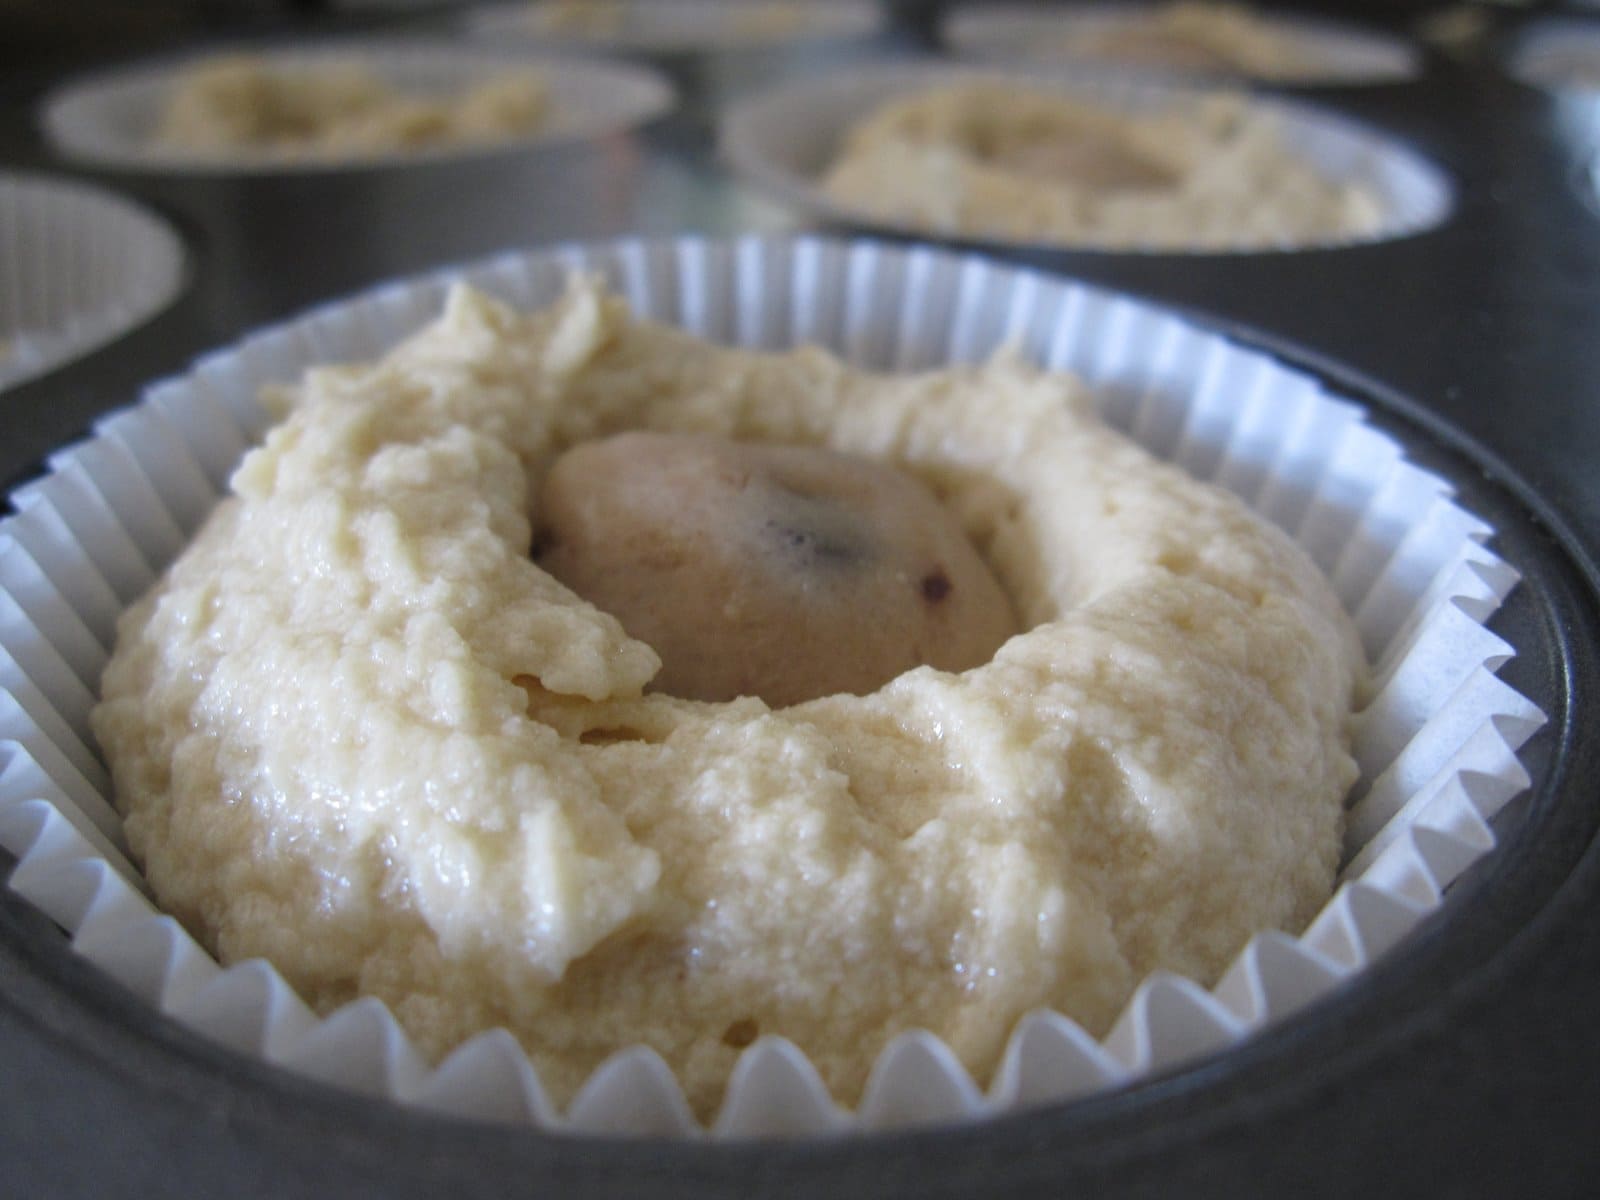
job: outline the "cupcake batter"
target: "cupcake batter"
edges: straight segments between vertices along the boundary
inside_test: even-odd
[[[1147,11],[1108,17],[1102,27],[1078,31],[1061,38],[1061,51],[1130,66],[1163,68],[1181,72],[1281,81],[1315,79],[1326,71],[1326,65],[1302,46],[1301,41],[1242,5],[1179,0]]]
[[[357,63],[339,63],[278,69],[259,57],[240,54],[201,64],[180,77],[153,137],[158,146],[196,155],[251,153],[282,157],[332,158],[507,139],[535,132],[548,117],[548,88],[534,71],[509,72],[452,95],[405,94]]]
[[[724,349],[630,317],[622,302],[580,278],[558,304],[527,316],[461,288],[438,320],[376,363],[318,369],[272,398],[284,417],[235,472],[232,491],[161,582],[125,614],[93,723],[111,766],[129,843],[162,903],[226,962],[264,955],[322,1012],[365,994],[385,1000],[425,1054],[438,1057],[480,1030],[504,1025],[524,1043],[554,1099],[564,1104],[605,1056],[641,1041],[667,1058],[701,1116],[714,1112],[739,1050],[768,1033],[797,1042],[841,1101],[857,1101],[874,1058],[897,1032],[930,1028],[984,1081],[1020,1015],[1049,1005],[1103,1034],[1139,979],[1158,966],[1209,982],[1256,930],[1300,927],[1328,897],[1339,850],[1343,794],[1355,776],[1345,731],[1362,660],[1351,626],[1311,562],[1231,496],[1195,481],[1100,425],[1081,386],[1011,359],[904,377],[858,372],[817,349],[770,355]],[[958,672],[919,665],[865,695],[833,694],[775,709],[762,700],[692,701],[658,685],[658,652],[556,579],[533,557],[556,465],[575,448],[632,430],[824,449],[869,459],[919,480],[998,580],[1020,627],[983,663]]]
[[[1270,116],[1232,95],[1195,98],[1142,112],[1123,111],[1043,89],[980,83],[918,92],[889,101],[853,127],[821,181],[824,191],[847,208],[935,233],[1114,248],[1241,249],[1360,237],[1378,228],[1381,202],[1369,189],[1326,179],[1284,145]]]

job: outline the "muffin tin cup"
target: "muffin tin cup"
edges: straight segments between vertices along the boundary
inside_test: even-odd
[[[39,118],[50,145],[65,158],[94,167],[182,175],[293,173],[384,167],[528,150],[542,145],[595,139],[632,129],[669,111],[676,100],[671,84],[647,67],[438,40],[375,38],[268,46],[240,46],[129,67],[69,82],[45,97]],[[535,71],[549,88],[549,108],[543,121],[528,133],[502,138],[393,150],[331,154],[279,154],[252,150],[189,152],[152,141],[163,110],[185,70],[233,54],[247,54],[272,71],[351,65],[367,69],[398,90],[430,96],[454,94],[511,72]]]
[[[1513,650],[1484,626],[1517,577],[1487,546],[1494,530],[1453,503],[1448,483],[1406,461],[1397,444],[1312,377],[1161,310],[1113,293],[951,252],[865,242],[747,237],[571,245],[493,260],[394,285],[316,311],[212,355],[100,423],[90,439],[56,454],[46,477],[14,494],[18,515],[0,524],[0,661],[7,751],[0,777],[0,841],[18,860],[10,886],[72,934],[75,950],[169,1016],[234,1049],[349,1090],[461,1116],[591,1134],[736,1138],[852,1133],[973,1120],[1100,1092],[1219,1053],[1347,984],[1441,907],[1452,880],[1495,847],[1488,820],[1529,783],[1515,751],[1544,719],[1534,705],[1495,676]],[[1304,931],[1259,933],[1212,987],[1163,972],[1145,980],[1108,1036],[1099,1042],[1059,1013],[1035,1012],[1018,1024],[992,1080],[974,1080],[932,1033],[909,1032],[882,1049],[858,1109],[846,1112],[829,1097],[803,1054],[780,1037],[762,1037],[741,1056],[713,1127],[698,1127],[664,1061],[643,1046],[624,1049],[600,1067],[564,1113],[556,1113],[517,1044],[502,1030],[475,1037],[435,1067],[421,1059],[385,1006],[370,997],[319,1018],[260,960],[221,967],[154,906],[127,853],[87,722],[119,612],[154,582],[214,505],[238,459],[269,423],[256,398],[262,385],[295,379],[310,364],[373,358],[435,317],[451,284],[465,280],[525,309],[555,300],[572,268],[602,273],[640,314],[718,342],[763,350],[818,343],[858,366],[899,372],[981,360],[1007,344],[1046,367],[1076,371],[1094,390],[1105,418],[1160,455],[1230,490],[1292,534],[1323,569],[1358,627],[1374,670],[1372,694],[1353,722],[1361,778],[1350,795],[1345,859],[1336,895]]]
[[[164,221],[134,203],[88,184],[26,173],[0,172],[0,389],[34,377],[88,353],[141,325],[173,302],[184,284],[185,255],[181,239]]]
[[[1170,81],[1258,83],[1277,86],[1308,87],[1388,84],[1408,81],[1420,75],[1422,62],[1418,48],[1403,39],[1334,22],[1279,14],[1258,16],[1264,27],[1305,63],[1291,75],[1271,78],[1124,62],[1073,44],[1075,38],[1090,38],[1123,29],[1137,28],[1160,14],[1159,6],[1131,4],[1083,5],[1047,8],[1036,5],[987,4],[949,10],[941,27],[942,41],[954,54],[987,62],[1017,62],[1075,70],[1102,70]]]
[[[825,192],[821,180],[852,127],[886,103],[928,90],[981,84],[1059,92],[1066,97],[1133,114],[1154,111],[1216,93],[1108,77],[1072,80],[1038,69],[1001,70],[930,62],[915,64],[884,64],[781,85],[730,107],[721,126],[721,152],[739,172],[808,216],[905,235],[1026,249],[1078,249],[1122,253],[1269,253],[1362,244],[1414,235],[1442,224],[1454,209],[1454,189],[1442,170],[1398,141],[1351,120],[1309,106],[1285,101],[1243,98],[1243,102],[1275,120],[1281,145],[1333,183],[1367,185],[1377,196],[1381,212],[1376,228],[1363,235],[1266,241],[1251,237],[1192,244],[1166,241],[1105,246],[1089,238],[1029,238],[975,231],[947,232],[925,228],[848,205]]]

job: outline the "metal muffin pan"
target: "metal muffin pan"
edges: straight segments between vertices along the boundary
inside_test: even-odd
[[[1542,705],[1551,722],[1523,751],[1535,788],[1496,825],[1502,848],[1462,880],[1408,944],[1342,992],[1243,1047],[1112,1094],[975,1127],[837,1141],[719,1146],[572,1139],[429,1117],[322,1087],[217,1049],[139,1004],[72,953],[59,929],[7,890],[0,894],[0,1153],[17,1194],[98,1195],[112,1183],[141,1195],[499,1195],[537,1185],[568,1195],[1056,1195],[1075,1187],[1100,1194],[1346,1192],[1358,1187],[1459,1194],[1549,1190],[1595,1169],[1585,1103],[1596,1098],[1600,1045],[1588,1017],[1600,995],[1600,945],[1585,911],[1600,897],[1599,737],[1582,720],[1600,679],[1599,488],[1587,466],[1599,448],[1600,229],[1575,190],[1549,102],[1488,65],[1432,64],[1419,82],[1373,95],[1317,98],[1416,144],[1458,179],[1460,207],[1440,229],[1390,244],[1259,258],[1012,252],[1009,257],[1158,300],[1313,371],[1366,409],[1418,462],[1456,482],[1462,503],[1500,529],[1495,546],[1525,577],[1493,624],[1519,651],[1502,675]],[[518,245],[631,233],[797,228],[801,220],[732,181],[705,150],[705,116],[692,108],[636,136],[459,166],[393,167],[304,179],[172,180],[134,173],[107,180],[167,215],[189,240],[196,282],[173,309],[142,330],[9,394],[0,474],[12,484],[144,384],[259,325],[380,280]],[[38,139],[21,89],[0,116],[0,151],[7,166],[58,167]],[[880,44],[889,53],[927,39],[931,14],[921,13]],[[307,250],[307,228],[334,232]]]

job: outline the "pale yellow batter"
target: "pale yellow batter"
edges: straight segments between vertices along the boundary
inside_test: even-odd
[[[549,114],[548,88],[535,71],[512,71],[452,94],[426,95],[403,92],[363,66],[348,62],[280,69],[258,57],[239,55],[200,64],[178,78],[153,138],[163,148],[197,156],[255,154],[281,158],[335,158],[504,140],[537,132]]]
[[[1284,144],[1274,117],[1236,96],[1191,97],[1147,111],[1125,111],[1042,88],[981,83],[916,92],[887,102],[852,128],[821,180],[824,191],[847,208],[935,233],[1124,249],[1248,249],[1331,241],[1368,236],[1380,226],[1381,202],[1372,189],[1328,179]]]
[[[129,842],[160,900],[226,962],[264,955],[322,1012],[363,994],[382,998],[430,1057],[498,1024],[519,1037],[559,1103],[612,1051],[642,1041],[666,1056],[702,1116],[714,1111],[737,1053],[755,1036],[778,1033],[798,1043],[842,1101],[856,1101],[875,1056],[898,1031],[931,1028],[984,1081],[1020,1015],[1048,1005],[1103,1033],[1140,978],[1158,966],[1210,981],[1256,930],[1300,927],[1328,898],[1339,850],[1343,795],[1355,776],[1345,729],[1363,663],[1350,623],[1305,555],[1228,494],[1200,484],[1099,424],[1080,385],[1011,360],[896,378],[855,371],[816,349],[768,356],[719,348],[630,317],[622,303],[581,278],[552,308],[526,316],[462,288],[438,320],[377,363],[315,370],[274,398],[284,418],[238,468],[232,491],[164,580],[125,614],[92,723],[111,764]],[[836,695],[774,711],[756,699],[704,704],[646,692],[658,655],[549,576],[530,557],[540,479],[564,448],[628,429],[713,433],[745,440],[827,446],[898,466],[938,495],[1006,590],[1022,627],[986,664],[957,675],[918,667],[866,696]]]

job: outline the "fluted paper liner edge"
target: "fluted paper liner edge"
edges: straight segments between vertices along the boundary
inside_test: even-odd
[[[72,934],[75,949],[162,1011],[220,1043],[347,1089],[454,1114],[589,1133],[731,1137],[809,1135],[964,1120],[1092,1093],[1230,1046],[1328,993],[1391,949],[1438,906],[1451,881],[1495,846],[1488,819],[1529,783],[1514,752],[1545,718],[1493,674],[1513,650],[1483,626],[1517,578],[1485,545],[1493,530],[1452,502],[1449,484],[1407,462],[1398,446],[1310,377],[1146,304],[1090,287],[939,250],[819,239],[748,239],[631,241],[507,256],[335,303],[212,355],[100,423],[91,438],[56,455],[48,476],[13,496],[19,513],[0,525],[0,841],[19,859],[10,886]],[[701,337],[763,350],[816,341],[861,366],[901,370],[980,360],[1008,341],[1045,366],[1076,371],[1095,388],[1106,418],[1161,454],[1231,489],[1294,535],[1324,569],[1359,627],[1375,671],[1374,697],[1355,722],[1361,778],[1352,794],[1345,867],[1338,892],[1302,934],[1259,933],[1212,989],[1164,972],[1145,980],[1108,1036],[1098,1042],[1062,1015],[1037,1011],[1020,1022],[986,1091],[931,1033],[906,1033],[884,1048],[854,1113],[835,1104],[805,1056],[782,1038],[763,1037],[741,1056],[712,1129],[697,1126],[666,1063],[642,1046],[620,1052],[597,1070],[563,1115],[555,1111],[524,1055],[504,1030],[479,1035],[430,1068],[379,1001],[366,998],[319,1020],[262,961],[222,968],[152,904],[128,858],[87,721],[119,611],[151,584],[209,510],[239,456],[268,424],[254,397],[262,383],[292,379],[313,362],[372,358],[437,314],[449,282],[462,278],[524,308],[553,301],[572,267],[601,271],[642,316],[681,325]]]
[[[1524,84],[1560,95],[1593,96],[1600,92],[1600,29],[1579,14],[1549,14],[1536,19],[1521,29],[1504,56],[1504,65],[1510,74]]]

